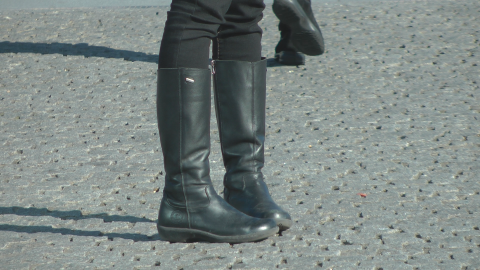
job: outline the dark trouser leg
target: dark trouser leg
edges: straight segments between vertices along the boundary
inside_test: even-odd
[[[225,15],[225,21],[219,29],[217,38],[213,43],[213,59],[220,60],[231,60],[257,62],[261,60],[261,46],[262,30],[257,23],[263,18],[263,11],[265,7],[263,0],[232,0],[231,6]]]
[[[159,68],[177,68],[181,67],[198,68],[207,69],[209,64],[209,50],[211,40],[215,38],[220,24],[224,21],[223,17],[230,5],[232,0],[172,0],[171,9],[168,14],[160,49],[159,58]]]
[[[209,64],[208,60],[210,41],[214,39],[213,58],[218,59],[253,61],[261,60],[261,39],[262,31],[258,24],[262,17],[262,12],[265,6],[262,0],[174,0],[168,13],[161,45],[159,57],[159,68],[176,68],[180,67],[207,68]],[[218,51],[217,41],[222,43],[222,52]]]

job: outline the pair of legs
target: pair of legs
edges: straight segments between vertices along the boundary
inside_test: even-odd
[[[157,228],[162,239],[174,242],[201,241],[238,243],[261,240],[273,235],[280,229],[286,229],[291,226],[291,218],[271,198],[261,172],[264,162],[266,71],[266,61],[261,59],[261,30],[258,25],[264,8],[263,0],[173,0],[167,19],[160,51],[157,91],[157,114],[166,175],[164,192],[160,207]],[[209,69],[209,50],[211,39],[213,43],[215,104],[226,173],[224,179],[224,198],[219,197],[213,188],[209,173],[210,131],[210,105],[211,73]]]
[[[213,58],[219,60],[232,60],[256,62],[261,60],[261,43],[262,31],[258,24],[262,17],[264,6],[263,0],[173,0],[168,15],[161,44],[159,60],[159,68],[199,68],[204,69],[208,68],[210,44],[213,39]]]

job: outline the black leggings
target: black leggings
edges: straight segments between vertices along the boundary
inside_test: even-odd
[[[173,0],[168,14],[160,49],[159,60],[159,68],[176,68],[183,67],[208,69],[210,43],[213,39],[213,49],[212,53],[213,59],[224,60],[234,60],[255,62],[261,60],[261,41],[262,31],[257,23],[262,19],[265,6],[263,0]]]

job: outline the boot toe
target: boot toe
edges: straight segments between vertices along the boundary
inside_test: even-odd
[[[250,229],[250,233],[263,233],[273,231],[278,232],[277,223],[274,219],[268,218],[263,218],[261,219],[259,218],[252,225]]]
[[[281,230],[285,230],[291,227],[292,223],[291,216],[286,212],[281,209],[275,209],[273,210],[265,213],[264,218],[273,219],[276,223],[276,224],[280,229]]]

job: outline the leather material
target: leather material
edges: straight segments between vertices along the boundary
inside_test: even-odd
[[[202,241],[239,243],[249,241],[255,241],[267,238],[277,232],[276,224],[273,220],[253,218],[242,213],[231,206],[218,195],[213,188],[209,173],[210,134],[211,82],[211,74],[209,69],[178,68],[180,69],[159,69],[157,87],[157,113],[160,138],[164,159],[165,173],[165,185],[157,225],[160,236],[163,240],[175,242]]]
[[[280,22],[278,28],[280,32],[281,36],[279,41],[275,48],[275,60],[281,64],[286,65],[294,65],[296,66],[305,64],[305,55],[299,52],[298,51],[291,42],[291,29],[286,25]]]
[[[226,172],[224,179],[224,199],[237,209],[250,216],[261,218],[274,218],[283,229],[291,226],[291,217],[274,202],[263,179],[262,169],[264,164],[265,118],[266,88],[266,60],[256,62],[234,61],[224,61],[216,60],[215,65],[214,85],[215,93],[215,104],[220,135],[222,153]]]
[[[236,61],[229,61],[217,60],[215,63],[215,73],[214,77],[215,87],[215,97],[217,117],[217,122],[219,126],[221,145],[224,163],[228,175],[238,172],[260,172],[264,165],[264,159],[265,113],[266,91],[266,60],[256,62]]]
[[[238,236],[265,231],[271,229],[272,223],[259,218],[255,218],[242,214],[237,210],[223,200],[215,191],[211,185],[199,188],[195,192],[191,192],[189,195],[195,194],[204,198],[209,201],[208,207],[193,207],[191,206],[187,209],[177,204],[169,198],[168,193],[163,195],[168,199],[161,201],[161,207],[162,211],[159,212],[159,223],[161,226],[177,228],[195,229],[222,236]],[[273,227],[275,227],[276,223],[273,223]]]
[[[285,227],[287,220],[291,220],[290,215],[282,209],[274,202],[269,193],[267,185],[264,181],[262,173],[244,173],[230,176],[226,181],[228,184],[228,188],[226,187],[224,191],[224,196],[226,201],[237,208],[239,210],[251,216],[261,218],[271,218],[276,220],[281,223],[283,227]]]
[[[164,163],[166,174],[165,190],[175,196],[175,200],[186,203],[183,192],[183,186],[202,185],[212,184],[209,175],[209,163],[208,158],[210,151],[210,111],[204,108],[210,106],[210,71],[206,69],[197,69],[181,68],[179,69],[159,69],[158,74],[157,99],[157,114],[161,145],[164,157]],[[187,82],[186,78],[194,79],[194,83]]]
[[[302,54],[298,52],[292,51],[282,51],[280,52],[275,54],[275,60],[281,64],[286,65],[298,66],[299,65],[305,65],[305,56]]]
[[[313,14],[310,0],[274,0],[272,7],[273,11],[280,20],[279,29],[281,32],[281,38],[276,48],[276,54],[286,50],[291,51],[301,52],[308,55],[320,55],[324,53],[324,40],[319,26]]]
[[[275,52],[278,53],[287,51],[292,52],[298,52],[298,49],[295,48],[291,42],[291,30],[289,26],[281,22],[280,22],[278,26],[278,30],[280,31],[280,39],[275,48]]]

